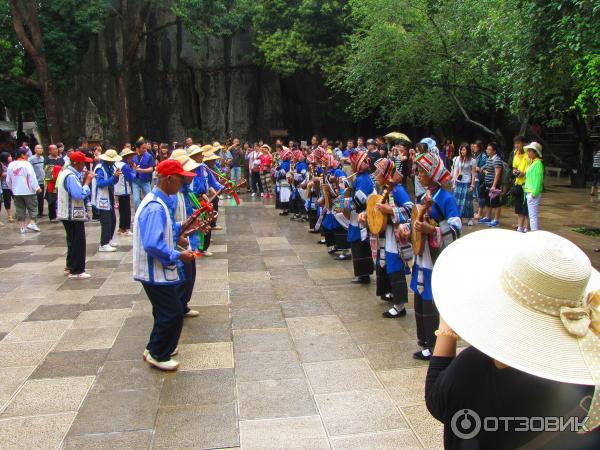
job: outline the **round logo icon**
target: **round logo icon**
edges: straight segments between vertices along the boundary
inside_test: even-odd
[[[451,428],[454,435],[462,439],[470,439],[476,436],[481,431],[481,419],[475,411],[468,409],[460,409],[452,416],[451,423]]]

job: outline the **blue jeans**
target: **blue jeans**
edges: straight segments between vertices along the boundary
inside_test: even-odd
[[[239,182],[241,178],[241,167],[231,167],[231,180],[237,185]]]
[[[136,211],[143,198],[151,191],[151,184],[149,181],[145,182],[136,179],[132,184],[133,195],[134,201],[134,207]]]

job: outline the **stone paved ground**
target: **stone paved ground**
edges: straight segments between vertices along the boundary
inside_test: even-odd
[[[441,427],[428,413],[422,401],[426,366],[410,358],[416,344],[413,311],[405,318],[393,321],[380,318],[387,305],[373,296],[374,287],[350,286],[351,262],[334,262],[304,226],[277,216],[274,209],[248,197],[242,207],[226,207],[226,231],[215,233],[214,257],[201,260],[192,305],[202,313],[199,318],[186,320],[180,344],[181,371],[168,375],[148,368],[141,358],[151,324],[150,306],[138,283],[131,281],[131,243],[123,239],[118,253],[98,254],[99,225],[88,225],[88,267],[94,278],[84,281],[69,281],[61,274],[64,263],[64,235],[61,226],[42,223],[42,234],[19,235],[15,226],[2,227],[0,255],[0,448],[132,448],[304,448],[308,449],[441,448]],[[569,231],[569,225],[598,225],[599,202],[582,192],[549,185],[542,208],[542,225],[575,240],[599,264],[598,254],[589,253],[600,241]],[[511,217],[505,214],[503,224],[510,225]]]

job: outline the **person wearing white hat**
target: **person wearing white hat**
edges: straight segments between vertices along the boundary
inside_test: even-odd
[[[94,167],[93,172],[95,176],[92,183],[91,198],[92,205],[98,210],[100,218],[101,230],[101,235],[99,252],[115,252],[118,245],[113,239],[116,227],[116,220],[114,196],[114,187],[118,182],[121,175],[121,170],[115,167],[115,163],[123,160],[114,149],[110,149],[99,156],[100,162]]]
[[[541,200],[541,194],[543,189],[544,175],[544,166],[542,162],[542,146],[536,142],[532,142],[524,147],[527,152],[530,162],[525,175],[525,183],[524,190],[526,194],[528,212],[531,232],[539,230],[538,213]]]
[[[543,231],[525,234],[502,230],[486,230],[470,234],[447,247],[437,260],[433,273],[433,291],[441,318],[435,347],[426,378],[425,398],[428,411],[444,424],[444,446],[448,449],[597,449],[600,441],[600,294],[600,273],[592,267],[589,259],[576,245],[557,235]],[[470,270],[468,283],[457,284],[456,280],[464,277],[464,266],[455,262],[478,260]],[[457,355],[456,347],[459,336],[470,345]],[[567,424],[566,431],[560,432],[560,423]]]

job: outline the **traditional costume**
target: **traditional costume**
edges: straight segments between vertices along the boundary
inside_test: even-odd
[[[407,191],[401,184],[396,184],[391,191],[390,195],[389,204],[393,209],[393,214],[389,215],[385,231],[377,239],[377,256],[376,261],[377,289],[376,294],[383,299],[394,302],[394,307],[384,313],[384,317],[392,318],[406,315],[405,305],[408,301],[408,289],[406,279],[406,275],[410,270],[407,263],[412,257],[409,244],[398,242],[396,228],[401,224],[409,223],[413,204]],[[375,162],[376,172],[380,173],[387,183],[392,183],[392,178],[397,169],[393,161],[389,159],[382,158]]]
[[[296,213],[292,219],[295,220],[300,219],[307,220],[307,211],[305,207],[306,195],[306,190],[302,187],[307,178],[308,169],[303,152],[300,150],[294,150],[293,155],[295,162],[294,170],[292,175],[293,179],[292,190],[292,194],[290,202],[290,212]]]
[[[355,278],[353,283],[366,283],[370,282],[370,276],[373,272],[373,261],[369,242],[368,231],[366,227],[359,224],[358,215],[366,210],[367,199],[374,191],[374,186],[368,172],[370,168],[370,162],[365,152],[355,152],[350,156],[353,171],[359,172],[353,184],[352,191],[353,192],[349,222],[347,240],[350,244]]]
[[[410,287],[414,294],[414,301],[418,343],[423,347],[423,351],[418,351],[414,354],[414,358],[429,360],[436,338],[434,333],[439,323],[439,314],[435,305],[433,297],[431,279],[433,266],[441,251],[460,236],[462,224],[456,203],[453,194],[442,188],[451,179],[451,175],[444,166],[439,156],[431,153],[426,153],[418,156],[415,162],[419,169],[424,171],[432,179],[433,185],[428,187],[426,192],[419,197],[419,203],[423,203],[427,191],[430,193],[432,203],[429,213],[429,218],[436,222],[434,234],[423,236],[425,242],[424,249],[421,255],[415,255]]]
[[[283,210],[279,215],[288,215],[289,211],[289,206],[291,195],[291,187],[288,178],[288,174],[290,171],[291,166],[290,161],[292,154],[290,150],[286,148],[280,153],[280,159],[281,161],[278,168],[275,173],[275,179],[277,187],[277,192],[279,203],[279,207]]]

